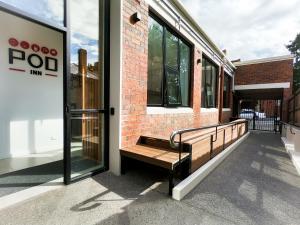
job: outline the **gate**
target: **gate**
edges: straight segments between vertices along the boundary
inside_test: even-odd
[[[240,105],[239,119],[240,118],[247,119],[248,121],[248,125],[249,129],[253,130],[272,131],[279,132],[279,128],[281,117],[281,110],[282,112],[281,104],[282,100],[241,100]]]

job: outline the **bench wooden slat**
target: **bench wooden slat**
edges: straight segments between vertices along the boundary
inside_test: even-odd
[[[179,162],[179,153],[175,151],[171,151],[168,149],[159,149],[157,148],[140,145],[137,145],[129,147],[123,148],[120,151],[121,155],[138,160],[151,164],[164,168],[171,170],[173,170],[175,164]],[[181,154],[181,158],[184,159],[189,156],[189,153],[184,152]]]

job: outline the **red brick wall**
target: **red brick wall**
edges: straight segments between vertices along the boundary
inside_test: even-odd
[[[230,111],[223,111],[222,114],[222,123],[225,123],[230,122],[230,118],[232,117],[232,112]]]
[[[174,129],[197,127],[209,124],[216,124],[218,121],[218,112],[210,113],[200,113],[201,107],[200,103],[201,99],[201,73],[202,69],[201,65],[196,62],[202,55],[200,51],[194,49],[194,59],[192,77],[192,103],[193,113],[148,115],[147,112],[147,74],[148,44],[148,7],[144,0],[139,1],[135,0],[124,0],[123,11],[123,55],[122,94],[121,127],[122,125],[122,145],[123,147],[135,144],[141,134],[151,134],[161,136],[169,136]],[[140,12],[142,16],[142,20],[135,24],[131,22],[130,17],[136,12]]]
[[[246,65],[238,66],[236,70],[235,85],[243,85],[256,84],[269,83],[292,82],[293,70],[293,61],[292,59],[286,60],[273,62],[261,63]]]
[[[292,93],[293,75],[293,62],[292,58],[287,60],[278,61],[272,62],[261,63],[246,65],[242,65],[237,67],[235,78],[235,85],[263,84],[264,83],[273,83],[290,82],[290,88],[284,89],[283,94],[283,120],[286,121],[287,119],[287,100],[291,97]]]

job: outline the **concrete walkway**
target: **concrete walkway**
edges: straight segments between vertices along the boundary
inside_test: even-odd
[[[181,202],[174,201],[166,195],[167,186],[163,172],[159,177],[150,171],[129,171],[125,176],[117,177],[109,173],[105,173],[47,193],[9,208],[0,211],[0,224],[7,225],[11,224],[34,225],[55,225],[59,224],[70,225],[118,224],[122,225],[129,224],[143,225],[148,224],[171,225],[180,224],[271,224],[299,224],[300,218],[300,179],[288,156],[285,152],[281,143],[279,135],[267,133],[252,133],[246,141],[234,152]]]

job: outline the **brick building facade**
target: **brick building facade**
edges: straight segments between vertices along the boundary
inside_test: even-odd
[[[274,98],[280,100],[282,99],[282,118],[285,122],[287,119],[287,110],[288,106],[287,100],[292,96],[293,72],[293,56],[288,55],[288,56],[275,57],[262,59],[258,60],[254,60],[235,63],[236,67],[235,76],[235,90],[237,93],[241,92],[249,92],[246,94],[250,95],[250,94],[258,99],[272,99]]]
[[[73,146],[78,145],[76,152],[84,161],[89,157],[93,166],[80,171],[85,175],[91,172],[110,170],[116,174],[120,174],[120,149],[136,144],[141,135],[169,138],[170,133],[178,129],[199,127],[227,122],[231,119],[235,103],[233,98],[237,93],[248,94],[257,89],[271,95],[283,95],[284,102],[291,95],[292,79],[292,58],[288,57],[233,64],[223,51],[214,43],[192,17],[179,0],[122,0],[118,1],[100,0],[98,1],[70,1],[70,10],[64,10],[63,3],[58,11],[62,13],[60,20],[53,20],[57,15],[49,17],[49,11],[41,12],[34,7],[29,11],[22,6],[21,1],[0,1],[0,24],[5,28],[8,20],[12,24],[11,29],[4,29],[0,39],[2,50],[2,75],[0,81],[3,101],[9,105],[0,117],[3,131],[0,135],[2,154],[0,158],[9,157],[20,152],[37,153],[34,147],[37,139],[44,143],[40,151],[64,149],[65,184],[82,175],[72,168],[75,160]],[[53,59],[57,74],[51,74],[46,71],[35,71],[41,67],[49,68],[49,64],[41,62],[38,67],[30,63],[25,67],[25,53],[38,59],[46,57],[48,53],[58,57]],[[30,97],[19,98],[22,94],[15,98],[21,100],[20,105],[12,101],[10,83],[20,85],[24,93],[32,93]],[[43,119],[56,118],[48,123],[40,123],[41,130],[34,131],[33,127],[39,127],[31,121],[39,121]],[[17,149],[10,149],[10,137],[16,138],[15,144],[21,142]],[[161,40],[150,34],[154,22]],[[148,102],[151,96],[156,96],[159,101],[156,105]],[[161,55],[150,57],[154,47]],[[15,47],[15,54],[22,52],[21,58],[17,55],[8,56]],[[16,128],[11,132],[11,122],[16,122]],[[48,99],[53,93],[60,94],[54,98]],[[45,93],[50,90],[49,95],[38,95],[35,93]],[[19,123],[19,118],[24,118],[27,122]],[[13,59],[16,64],[14,69],[10,63]],[[160,43],[149,48],[151,42]],[[56,110],[52,116],[48,115],[52,110]],[[39,115],[40,108],[44,110],[43,114]],[[43,100],[40,104],[34,99]],[[27,76],[18,76],[21,72]],[[88,20],[77,20],[84,17]],[[19,112],[20,116],[12,117]],[[36,139],[36,134],[42,136]],[[27,32],[20,32],[26,28]],[[54,83],[50,84],[50,77]],[[20,136],[24,138],[22,144]],[[37,77],[34,73],[42,75]],[[26,86],[22,79],[26,80]]]
[[[189,33],[185,33],[178,29],[177,22],[171,19],[169,21],[164,15],[168,11],[159,4],[154,1],[150,1],[151,7],[145,1],[125,0],[123,8],[123,54],[122,95],[121,121],[122,139],[122,147],[133,145],[138,141],[140,135],[147,134],[147,135],[168,137],[172,131],[178,129],[196,127],[215,124],[219,123],[219,110],[222,110],[221,122],[228,122],[231,115],[230,107],[223,111],[221,106],[213,109],[205,109],[201,108],[201,82],[202,64],[198,62],[202,60],[203,49],[205,54],[206,52],[194,38],[187,39],[192,43],[191,84],[190,95],[191,93],[191,104],[189,108],[174,108],[152,107],[147,107],[147,81],[148,37],[148,21],[150,9],[158,16],[166,20],[174,30],[188,38]],[[221,89],[222,84],[221,73],[221,65],[219,64],[218,100],[218,105],[222,104],[221,99]],[[136,12],[140,12],[142,20],[136,23],[132,22],[132,15]],[[184,18],[185,14],[181,14],[177,7],[178,14]],[[213,54],[221,54],[216,52]]]

